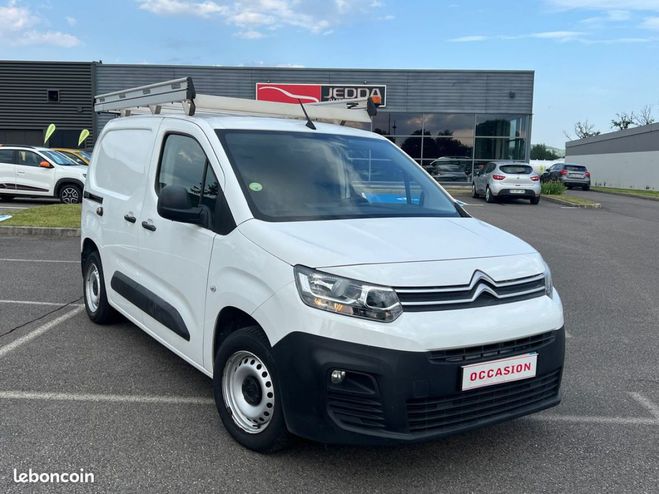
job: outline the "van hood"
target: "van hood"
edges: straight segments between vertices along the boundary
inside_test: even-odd
[[[320,221],[286,222],[265,222],[254,218],[239,225],[239,231],[250,240],[280,259],[292,265],[299,264],[314,268],[356,265],[463,259],[531,254],[537,253],[530,245],[514,236],[477,219],[471,218],[369,218]]]

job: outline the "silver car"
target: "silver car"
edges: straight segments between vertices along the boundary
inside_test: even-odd
[[[476,172],[472,185],[472,198],[484,196],[486,201],[490,203],[504,197],[529,199],[532,204],[539,204],[541,189],[539,176],[528,163],[509,161],[490,162],[481,170]]]

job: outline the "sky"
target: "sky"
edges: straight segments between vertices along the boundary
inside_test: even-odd
[[[533,142],[563,148],[567,133],[573,135],[574,122],[587,120],[602,132],[611,131],[611,121],[617,113],[636,111],[650,104],[655,118],[659,121],[659,0],[280,0],[0,0],[0,60],[26,60],[101,61],[108,63],[182,64],[203,65],[379,68],[514,69],[535,70]]]

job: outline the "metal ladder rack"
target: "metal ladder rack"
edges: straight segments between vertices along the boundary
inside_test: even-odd
[[[197,113],[245,115],[306,119],[303,109],[300,105],[285,103],[262,101],[202,94],[197,94],[192,79],[186,77],[94,96],[94,111],[118,113],[123,116],[148,113],[156,114],[175,113],[191,116]],[[350,122],[370,123],[378,104],[366,98],[360,99],[342,100],[305,104],[304,106],[310,118],[315,121]]]

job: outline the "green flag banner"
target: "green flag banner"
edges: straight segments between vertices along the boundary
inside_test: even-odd
[[[90,134],[89,130],[87,129],[83,129],[80,134],[78,141],[78,147],[80,147]]]
[[[45,135],[44,144],[47,144],[48,141],[51,136],[52,136],[56,129],[56,125],[53,123],[51,123],[47,128]]]

